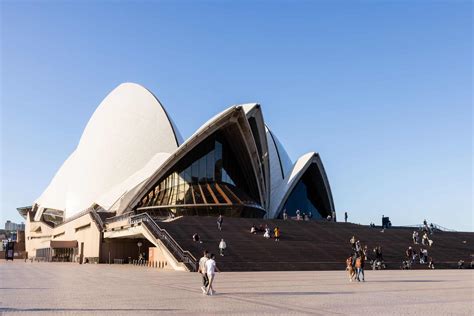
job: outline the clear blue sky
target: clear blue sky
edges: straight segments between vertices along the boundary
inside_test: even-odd
[[[423,219],[457,230],[473,230],[472,151],[472,5],[470,1],[431,2],[427,1],[335,1],[331,2],[263,1],[128,1],[85,1],[78,3],[67,1],[1,1],[1,226],[7,219],[22,221],[14,208],[29,205],[40,195],[64,160],[73,151],[88,120],[102,99],[121,82],[135,82],[144,85],[159,97],[185,137],[189,136],[210,117],[230,105],[248,102],[261,102],[267,123],[286,147],[293,160],[308,151],[320,152],[330,180],[339,217],[348,210],[350,220],[360,223],[379,222],[382,215],[389,215],[394,225],[422,223]]]

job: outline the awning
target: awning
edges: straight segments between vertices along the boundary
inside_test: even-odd
[[[53,248],[76,248],[78,247],[78,243],[77,240],[68,241],[62,240],[54,240],[50,241],[50,247]]]

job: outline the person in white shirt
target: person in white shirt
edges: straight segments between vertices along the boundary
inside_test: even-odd
[[[206,289],[208,285],[209,281],[208,277],[207,276],[206,262],[209,260],[208,256],[210,255],[206,249],[203,254],[203,257],[200,258],[199,263],[198,271],[202,276],[203,285],[201,288],[202,292],[205,293],[206,293]]]
[[[209,261],[208,259],[205,264],[206,268],[206,272],[209,279],[209,283],[207,288],[206,295],[211,295],[215,294],[215,292],[213,288],[213,282],[215,277],[215,273],[221,271],[216,267],[215,255],[211,253]]]
[[[224,251],[226,248],[226,244],[224,240],[225,239],[221,239],[221,240],[219,244],[220,255],[223,256],[224,256]]]
[[[413,231],[412,238],[413,238],[413,242],[414,244],[418,244],[418,233],[417,231]]]
[[[272,237],[270,235],[270,230],[267,226],[265,229],[265,232],[263,236],[264,238],[268,238]]]
[[[252,225],[251,230],[250,228],[250,233],[255,234],[256,234],[256,229],[255,225]]]

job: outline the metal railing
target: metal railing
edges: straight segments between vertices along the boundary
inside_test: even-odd
[[[457,232],[456,230],[450,229],[447,228],[437,224],[432,223],[433,227],[433,229],[446,232]],[[422,224],[418,224],[416,225],[404,225],[399,227],[416,228],[417,228],[421,230],[422,229],[426,226]],[[428,227],[430,227],[429,225]]]
[[[197,261],[195,257],[188,251],[182,249],[179,245],[171,236],[166,230],[159,227],[158,225],[148,213],[140,213],[142,214],[134,215],[129,217],[129,224],[138,224],[140,223],[146,226],[149,231],[154,235],[154,237],[160,240],[177,260],[182,262],[192,271],[197,271]]]
[[[128,219],[134,214],[133,210],[132,212],[128,212],[118,216],[111,217],[106,219],[105,223],[108,224]]]

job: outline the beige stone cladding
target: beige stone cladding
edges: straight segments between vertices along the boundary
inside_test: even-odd
[[[34,257],[37,249],[49,248],[51,240],[58,241],[77,241],[78,247],[77,252],[77,256],[79,256],[82,248],[83,258],[99,258],[100,245],[101,239],[101,233],[89,212],[79,217],[59,225],[53,228],[42,222],[31,222],[27,219],[26,230],[26,248],[29,257]],[[75,257],[75,261],[79,260]]]
[[[30,218],[31,214],[28,212],[25,225],[25,247],[29,258],[35,257],[37,249],[49,248],[51,239],[53,234],[53,228],[42,222],[35,222]]]

